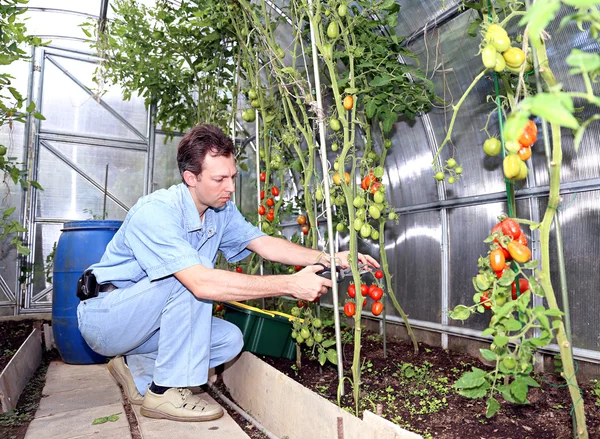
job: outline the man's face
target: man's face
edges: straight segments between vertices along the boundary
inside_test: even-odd
[[[207,207],[218,208],[223,207],[230,199],[231,195],[235,190],[235,181],[237,174],[237,170],[235,160],[233,156],[214,156],[209,153],[204,158],[202,173],[197,177],[187,170],[184,175],[185,180],[189,187],[194,201],[200,212],[203,212]]]

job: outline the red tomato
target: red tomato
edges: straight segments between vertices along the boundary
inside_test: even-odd
[[[497,277],[500,278],[501,278],[505,270],[510,269],[509,265],[505,264],[504,268],[502,270],[496,271]]]
[[[241,273],[243,273],[243,271],[242,267],[238,267],[240,266],[236,267],[236,272]]]
[[[502,231],[505,236],[508,236],[513,239],[517,239],[522,233],[521,229],[518,223],[514,219],[510,218],[506,218],[502,223]]]
[[[521,295],[528,290],[530,289],[528,280],[523,278],[519,278],[519,295]],[[517,299],[516,282],[516,281],[512,283],[512,299],[515,300]]]
[[[375,275],[376,278],[379,279],[383,278],[384,275],[382,270],[377,270],[374,275]]]
[[[303,225],[301,229],[303,234],[306,235],[308,235],[309,231],[309,226],[307,225]]]
[[[294,268],[295,271],[297,272],[303,269],[304,268],[303,266],[295,265]]]
[[[491,267],[494,271],[498,271],[502,270],[505,265],[505,258],[503,253],[501,249],[495,249],[490,252],[490,263]]]
[[[485,291],[480,298],[480,302],[484,307],[486,309],[491,309],[492,306],[489,297],[489,292]]]
[[[374,182],[370,189],[371,194],[375,194],[378,190],[380,188],[381,184],[380,182]]]
[[[382,312],[384,307],[383,303],[377,301],[373,303],[371,309],[372,314],[376,316],[380,315]]]
[[[279,194],[279,189],[275,186],[273,186],[271,190],[272,195],[275,197],[277,197]]]
[[[355,284],[350,284],[348,288],[348,294],[351,298],[355,298],[356,294],[356,289]]]
[[[266,172],[261,172],[260,175],[260,180],[261,182],[265,182],[266,180]]]
[[[274,215],[274,209],[275,208],[271,207],[268,212],[269,213],[273,215]]]
[[[370,292],[370,296],[374,301],[378,301],[382,298],[383,294],[383,292],[382,288],[378,287],[377,287],[371,291]]]
[[[218,312],[222,311],[224,309],[224,305],[220,304],[217,304],[215,308],[215,311]]]
[[[260,199],[263,200],[265,196],[265,192],[266,191],[262,190],[260,192]]]
[[[365,284],[361,284],[361,293],[363,297],[368,295],[369,287]]]
[[[344,312],[347,317],[351,317],[355,315],[356,309],[356,305],[352,302],[347,302],[344,306]]]
[[[362,303],[363,309],[365,307],[367,303],[367,301],[366,297],[363,301],[363,305]]]
[[[271,222],[274,220],[274,214],[270,212],[267,214],[266,215],[266,219]]]
[[[262,216],[263,215],[266,213],[266,208],[262,205],[258,207],[258,214]]]
[[[306,304],[304,301],[300,300],[298,300],[297,304],[298,308],[303,308],[307,305]]]
[[[523,234],[521,234],[517,240],[519,243],[527,247],[528,241],[525,235]]]
[[[274,206],[275,203],[273,198],[269,198],[266,200],[266,204],[271,207]]]

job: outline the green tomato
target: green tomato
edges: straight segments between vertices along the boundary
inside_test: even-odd
[[[389,213],[388,218],[390,220],[394,220],[398,219],[398,215],[394,212],[393,211]]]
[[[378,191],[376,191],[374,195],[374,202],[377,203],[383,203],[385,200],[385,196],[382,192]]]
[[[324,45],[323,46],[323,56],[327,59],[333,59],[333,48],[331,44],[326,44]]]
[[[355,218],[353,225],[355,231],[360,231],[363,225],[364,224],[362,219],[358,218]]]
[[[296,317],[300,316],[301,311],[300,310],[298,307],[293,307],[291,310],[291,314]]]
[[[318,343],[321,343],[323,340],[323,334],[320,332],[316,332],[314,335],[314,341]]]
[[[310,336],[310,332],[308,328],[305,327],[301,329],[300,334],[304,339],[308,339]]]
[[[373,229],[370,236],[372,240],[376,241],[377,240],[379,239],[379,231],[375,229]]]
[[[382,178],[385,172],[384,168],[382,166],[378,166],[374,169],[373,174],[378,178]]]
[[[494,71],[499,73],[503,72],[506,67],[506,62],[504,58],[501,54],[497,53],[496,56],[496,63],[494,67]]]
[[[366,224],[363,224],[360,230],[360,235],[364,238],[368,238],[371,234],[371,227],[368,223],[364,223]]]
[[[356,212],[356,218],[359,218],[364,221],[366,218],[366,210],[363,208],[358,208]]]
[[[316,191],[315,193],[315,197],[317,201],[323,201],[323,199],[324,199],[322,190],[319,186]]]
[[[334,39],[338,37],[339,35],[339,28],[338,24],[334,21],[333,21],[329,23],[327,30],[327,35],[330,39]]]
[[[304,342],[304,338],[300,335],[298,335],[296,339],[296,341],[298,344],[302,344]]]
[[[455,167],[457,163],[455,159],[453,158],[451,158],[446,161],[448,168],[453,168]]]
[[[292,331],[291,336],[294,339],[296,339],[298,335],[297,331]]]
[[[441,171],[440,171],[435,174],[434,178],[439,181],[443,181],[445,177],[445,173]]]
[[[250,89],[248,92],[248,96],[250,100],[254,100],[258,98],[258,94],[257,93],[254,89]]]
[[[353,200],[353,205],[355,208],[359,208],[363,206],[365,202],[365,200],[363,197],[359,196],[358,196]]]
[[[495,48],[497,52],[503,52],[507,51],[510,47],[510,40],[509,36],[505,33],[501,33],[497,32],[493,37],[491,41],[491,45]]]
[[[345,17],[347,14],[347,5],[343,3],[338,6],[338,10],[337,11],[339,16],[341,17]]]
[[[515,368],[515,367],[517,363],[515,358],[511,356],[512,357],[505,357],[503,360],[503,366],[510,370]]]
[[[488,138],[484,143],[483,148],[486,155],[491,156],[496,156],[500,154],[502,147],[500,140],[494,137],[490,138]]]
[[[250,103],[253,108],[258,108],[260,107],[260,103],[258,99],[252,99]]]
[[[315,328],[320,328],[322,325],[322,321],[318,318],[316,318],[312,320],[312,326]]]
[[[370,215],[373,219],[379,219],[380,217],[380,210],[375,206],[371,205],[368,210]]]
[[[331,146],[331,150],[335,152],[335,151],[339,150],[337,149],[339,148],[337,143],[333,143]]]
[[[341,124],[338,119],[334,118],[331,118],[329,124],[330,126],[333,131],[339,131],[341,128]]]
[[[463,168],[459,166],[455,168],[455,172],[457,175],[461,175],[463,171]]]
[[[508,152],[510,153],[517,154],[518,152],[521,148],[521,146],[518,141],[506,141],[505,143],[505,147]]]
[[[496,64],[496,57],[497,49],[491,44],[487,44],[482,50],[481,56],[482,58],[482,62],[485,68],[488,69],[494,68]]]
[[[4,156],[7,152],[7,148],[4,146],[0,146],[0,156]]]
[[[306,344],[308,347],[312,347],[314,344],[314,339],[312,337],[308,337],[306,340]]]
[[[447,181],[448,181],[449,184],[454,184],[456,180],[454,176],[450,176]]]
[[[326,17],[329,17],[331,13],[330,9],[326,9],[324,13]]]
[[[336,230],[339,232],[344,232],[346,228],[344,223],[341,223],[341,222],[336,225]]]

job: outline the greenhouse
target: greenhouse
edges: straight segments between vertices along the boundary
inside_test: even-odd
[[[0,437],[30,439],[91,437],[124,438],[205,437],[224,438],[509,438],[513,439],[600,438],[600,274],[596,257],[600,249],[600,0],[205,0],[1,0],[0,5],[0,199]]]

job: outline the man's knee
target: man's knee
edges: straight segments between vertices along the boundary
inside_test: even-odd
[[[237,326],[234,327],[230,334],[230,350],[233,354],[231,359],[239,354],[243,348],[244,344],[243,334]]]

